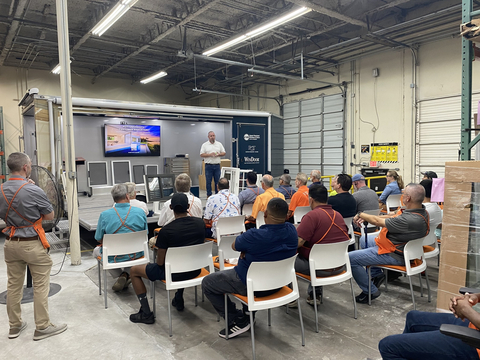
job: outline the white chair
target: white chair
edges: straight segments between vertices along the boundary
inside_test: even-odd
[[[103,267],[104,277],[104,286],[105,308],[107,310],[107,280],[106,271],[109,270],[138,265],[146,264],[150,262],[150,255],[148,244],[148,230],[142,230],[144,231],[112,234],[105,234],[102,243],[102,257],[97,257],[99,284],[99,295],[101,295],[101,271],[100,267]],[[108,263],[108,257],[131,254],[139,252],[143,252],[144,256],[138,259],[121,262]]]
[[[347,217],[349,218],[344,218],[345,224],[346,224],[348,233],[350,238],[349,243],[349,245],[353,245],[356,243],[354,231],[353,226],[353,218],[355,217]]]
[[[239,216],[223,217],[219,218],[216,225],[217,245],[221,240],[222,236],[234,234],[239,234],[245,231],[245,215],[237,215]]]
[[[294,213],[294,224],[299,224],[301,221],[304,215],[310,211],[312,211],[311,210],[310,206],[298,206],[300,207],[296,207]]]
[[[357,311],[354,291],[353,286],[351,266],[348,254],[348,247],[351,241],[341,241],[343,242],[324,244],[320,243],[313,246],[309,255],[309,260],[310,276],[296,272],[297,277],[310,282],[313,288],[313,298],[316,299],[316,287],[321,286],[336,284],[350,279],[351,290],[352,294],[354,309],[354,318],[357,319]],[[343,266],[345,264],[346,270],[339,274],[326,277],[316,277],[316,270],[321,270],[334,269]],[[318,334],[318,322],[317,303],[314,299],[315,319],[316,331]]]
[[[434,222],[431,221],[429,225],[430,229],[429,234],[425,237],[423,245],[424,254],[426,259],[434,257],[438,255],[440,251],[438,245],[438,241],[436,236],[435,231],[439,224],[442,223],[443,217],[443,211],[442,213],[442,218]]]
[[[420,279],[421,296],[423,297],[423,288],[420,274],[425,271],[428,293],[428,302],[431,302],[430,287],[427,274],[427,266],[423,250],[423,246],[424,238],[420,238],[415,240],[411,240],[405,245],[403,253],[404,253],[405,266],[387,265],[374,265],[376,267],[399,272],[406,274],[409,280],[412,299],[414,310],[416,310],[416,306],[411,277],[418,274]],[[369,306],[371,303],[371,267],[368,267],[369,289]],[[411,261],[417,260],[422,263],[415,266],[411,264]],[[386,272],[385,287],[388,292],[387,281],[388,283],[388,272]]]
[[[255,352],[254,322],[253,311],[268,310],[268,325],[271,326],[271,309],[285,305],[297,299],[302,337],[302,346],[305,346],[305,342],[303,322],[299,297],[298,285],[294,269],[295,260],[297,255],[290,258],[278,261],[266,262],[252,262],[247,273],[247,296],[243,296],[238,294],[230,294],[247,306],[250,313],[251,335],[253,359],[256,359]],[[266,291],[278,288],[282,288],[277,292],[267,297],[255,297],[253,292],[260,291]],[[225,316],[225,321],[226,337],[228,340],[228,312],[226,309]],[[225,303],[227,306],[227,294],[225,294]],[[287,287],[291,282],[293,289]]]
[[[401,198],[402,194],[396,194],[394,195],[390,195],[387,197],[386,204],[387,212],[390,212],[392,208],[395,208],[396,209],[402,206],[401,202]]]
[[[166,253],[165,262],[165,280],[162,281],[165,285],[167,293],[167,299],[169,323],[169,335],[172,336],[172,324],[171,309],[170,290],[175,290],[190,287],[195,287],[195,306],[197,306],[197,286],[201,285],[203,278],[214,271],[212,256],[212,248],[211,243],[207,242],[202,244],[188,246],[168,248]],[[192,271],[201,269],[201,274],[191,280],[177,281],[172,281],[172,274]],[[156,315],[155,294],[155,285],[153,295],[153,311]],[[205,267],[209,268],[208,272]]]
[[[264,213],[263,211],[259,211],[256,218],[256,226],[257,230],[261,226],[265,224]]]
[[[253,203],[249,204],[244,204],[242,208],[242,215],[249,216],[252,214],[253,207]]]
[[[214,257],[214,267],[222,272],[226,268],[230,268],[236,266],[225,262],[226,259],[238,258],[241,253],[232,249],[232,245],[238,235],[226,235],[221,237],[221,241],[218,242],[218,256]]]

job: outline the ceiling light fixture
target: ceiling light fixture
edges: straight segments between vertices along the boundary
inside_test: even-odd
[[[60,74],[61,68],[60,64],[57,64],[51,71],[52,73],[57,75]],[[70,63],[72,62],[70,59]]]
[[[226,49],[239,43],[243,41],[247,40],[264,33],[274,28],[290,21],[313,10],[306,7],[301,7],[276,19],[259,26],[246,33],[218,46],[206,51],[201,54],[205,56],[209,56],[216,53]]]
[[[145,84],[149,83],[150,82],[158,79],[167,75],[168,74],[164,71],[161,71],[153,75],[148,77],[141,80],[140,83]]]
[[[128,11],[138,0],[120,0],[98,23],[91,31],[92,35],[102,36],[105,31],[107,30]]]

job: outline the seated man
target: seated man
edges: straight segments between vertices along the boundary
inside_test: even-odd
[[[295,180],[295,184],[298,189],[296,193],[292,197],[291,201],[289,205],[288,218],[292,217],[295,211],[296,207],[301,206],[309,206],[309,194],[308,196],[309,189],[306,185],[307,181],[307,176],[303,173],[298,173]]]
[[[410,184],[405,188],[403,199],[406,209],[400,210],[395,214],[391,215],[375,216],[366,214],[361,212],[355,216],[354,221],[359,227],[365,221],[379,227],[383,227],[379,235],[375,238],[369,234],[366,243],[360,238],[360,244],[364,249],[350,252],[349,254],[353,276],[359,286],[363,292],[355,298],[358,303],[368,303],[368,276],[364,266],[377,265],[397,265],[404,266],[403,249],[408,241],[418,239],[426,236],[429,231],[429,215],[422,203],[425,194],[425,190],[421,185],[415,184]],[[371,284],[372,300],[381,295],[378,287],[384,282],[384,275],[379,268],[372,268],[371,274],[374,279],[372,286]]]
[[[130,205],[134,207],[138,207],[144,211],[146,216],[148,216],[149,211],[145,202],[137,200],[136,197],[136,184],[132,182],[126,182],[125,184],[127,187],[127,189],[130,201]]]
[[[211,225],[211,228],[206,227],[205,236],[217,239],[216,226],[219,217],[227,217],[240,215],[240,203],[237,196],[229,191],[229,181],[225,178],[221,178],[218,183],[218,193],[209,197],[206,204],[204,219],[205,223],[207,226]]]
[[[328,192],[326,188],[321,184],[312,184],[309,190],[309,203],[312,210],[305,215],[297,228],[298,238],[298,256],[295,263],[295,271],[303,274],[310,275],[309,256],[311,249],[315,244],[320,243],[324,244],[340,242],[349,240],[348,230],[341,214],[332,209],[332,206],[327,204]],[[317,277],[337,275],[345,270],[343,266],[339,268],[328,270],[316,270]],[[313,288],[309,282],[307,303],[314,306]],[[317,299],[319,305],[321,296],[319,289],[316,289]]]
[[[338,211],[344,218],[353,217],[356,213],[356,200],[349,192],[352,185],[352,178],[347,174],[342,174],[337,175],[332,182],[332,186],[336,192],[336,195],[329,197],[328,202],[334,210]]]
[[[130,315],[130,321],[137,323],[153,324],[155,320],[153,313],[150,309],[148,302],[146,291],[142,278],[148,279],[152,281],[161,280],[165,280],[165,269],[164,265],[167,249],[171,247],[177,247],[201,244],[204,242],[204,224],[201,218],[188,216],[189,205],[187,196],[182,193],[177,193],[173,195],[169,206],[174,213],[175,219],[161,229],[157,237],[156,246],[158,250],[156,262],[144,265],[133,266],[131,269],[131,276],[133,287],[141,305],[140,312]],[[172,274],[173,281],[182,281],[194,278],[199,275],[201,270]],[[178,289],[171,304],[180,312],[184,309],[183,289]]]
[[[258,196],[257,197],[254,203],[251,215],[246,218],[247,222],[255,222],[258,214],[260,211],[265,212],[267,205],[272,198],[279,198],[285,200],[284,195],[276,191],[273,187],[273,183],[274,181],[271,175],[267,174],[262,177],[262,188],[264,189],[264,193]]]
[[[183,173],[178,175],[175,179],[175,188],[178,193],[182,193],[186,195],[189,203],[188,215],[201,218],[203,214],[203,209],[201,200],[193,195],[190,191],[191,185],[191,179],[187,173]],[[158,221],[158,225],[162,227],[168,224],[174,220],[174,213],[170,206],[171,199],[166,201],[161,210]]]
[[[131,206],[127,186],[124,184],[117,184],[112,187],[111,194],[115,203],[114,207],[104,211],[100,214],[95,235],[96,240],[101,243],[105,234],[125,233],[141,231],[148,229],[146,216],[143,210],[137,207]],[[108,270],[113,277],[119,277],[111,289],[117,292],[127,288],[130,282],[129,268],[123,268],[122,270],[118,269]],[[109,263],[118,262],[123,262],[144,256],[143,252],[137,252],[139,253],[120,256],[111,256],[108,260]],[[97,258],[102,256],[102,246],[100,245],[93,250],[93,256]]]
[[[478,360],[480,351],[457,338],[451,337],[440,333],[439,329],[442,324],[449,324],[462,326],[476,329],[480,329],[480,314],[472,308],[480,300],[480,294],[467,294],[457,297],[451,299],[450,309],[454,314],[446,313],[432,313],[416,311],[410,311],[406,317],[406,322],[403,334],[388,336],[381,340],[378,347],[383,359],[388,360],[423,360],[427,359],[444,360],[460,359],[465,360]]]
[[[291,176],[288,174],[284,174],[280,177],[279,182],[280,186],[276,189],[275,190],[280,193],[284,195],[285,199],[286,200],[291,199],[293,195],[296,191],[291,185]]]
[[[285,222],[288,206],[284,199],[274,198],[269,201],[265,214],[265,224],[259,229],[252,229],[237,237],[232,246],[233,250],[241,252],[238,265],[231,269],[210,274],[203,279],[202,286],[205,295],[211,302],[215,309],[221,317],[225,318],[225,311],[228,311],[228,331],[229,339],[250,330],[250,319],[241,310],[237,310],[234,303],[228,298],[228,309],[225,309],[224,294],[235,293],[247,296],[246,276],[249,267],[252,262],[284,260],[295,255],[298,241],[295,227],[291,224]],[[256,295],[260,296],[266,296],[277,292],[273,290]],[[218,333],[221,338],[226,338],[226,330],[224,329]]]
[[[359,211],[374,210],[378,210],[378,196],[375,191],[371,189],[366,185],[364,176],[360,174],[355,174],[352,178],[352,180],[355,191],[353,194],[354,200],[355,198],[357,208],[357,212]]]
[[[253,204],[259,195],[264,193],[264,190],[256,185],[257,179],[257,174],[252,171],[247,173],[246,181],[247,185],[246,189],[240,192],[238,198],[239,198],[241,209],[244,204]]]
[[[438,176],[436,172],[432,171],[425,171],[427,172],[422,172],[423,178],[422,180],[428,180],[426,179],[432,180],[434,178],[438,178]]]
[[[321,184],[321,174],[320,170],[312,170],[310,175],[310,179],[312,182],[313,183],[309,185],[308,188],[311,188],[312,185],[317,184]]]

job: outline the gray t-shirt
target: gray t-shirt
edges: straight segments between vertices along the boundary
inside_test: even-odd
[[[375,191],[371,189],[367,186],[364,186],[353,193],[353,197],[355,198],[357,205],[357,211],[376,210],[379,208],[378,196]]]
[[[385,224],[388,231],[386,237],[394,244],[403,244],[409,241],[425,237],[428,233],[429,216],[424,206],[420,209],[404,209],[402,214],[396,217],[386,219]],[[402,261],[404,256],[394,253],[390,253],[391,256]],[[398,250],[403,251],[405,245],[397,247]]]
[[[0,217],[6,222],[8,226],[29,226],[31,224],[20,217],[12,208],[14,208],[25,218],[32,222],[34,222],[39,219],[41,214],[48,214],[52,212],[53,208],[48,199],[45,193],[42,189],[35,185],[28,183],[18,192],[14,200],[7,219],[5,218],[8,206],[3,195],[0,193]],[[3,185],[3,192],[10,203],[15,193],[25,182],[21,180],[8,180]],[[37,235],[33,227],[17,228],[14,235],[16,237],[32,237]],[[19,175],[14,178],[21,178]]]

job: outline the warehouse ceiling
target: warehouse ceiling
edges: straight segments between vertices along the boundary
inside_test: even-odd
[[[335,83],[336,66],[346,61],[384,50],[415,46],[423,42],[458,35],[461,18],[461,2],[457,0],[217,0],[140,0],[118,21],[100,37],[91,34],[91,28],[120,0],[67,0],[72,74],[91,77],[93,82],[102,77],[120,77],[134,82],[163,69],[169,74],[161,80],[173,85],[181,85],[187,94],[191,94],[193,88],[237,92],[253,83],[279,84],[279,77],[248,72],[249,65],[260,71],[297,77],[301,75],[301,58],[303,53],[304,75],[308,77],[317,72],[327,72]],[[59,62],[57,42],[56,0],[0,0],[0,65],[35,69],[52,70]],[[241,43],[211,57],[246,64],[221,63],[201,56],[203,51],[300,6],[310,7],[312,11],[249,41]],[[475,8],[479,7],[480,1],[474,1]]]

